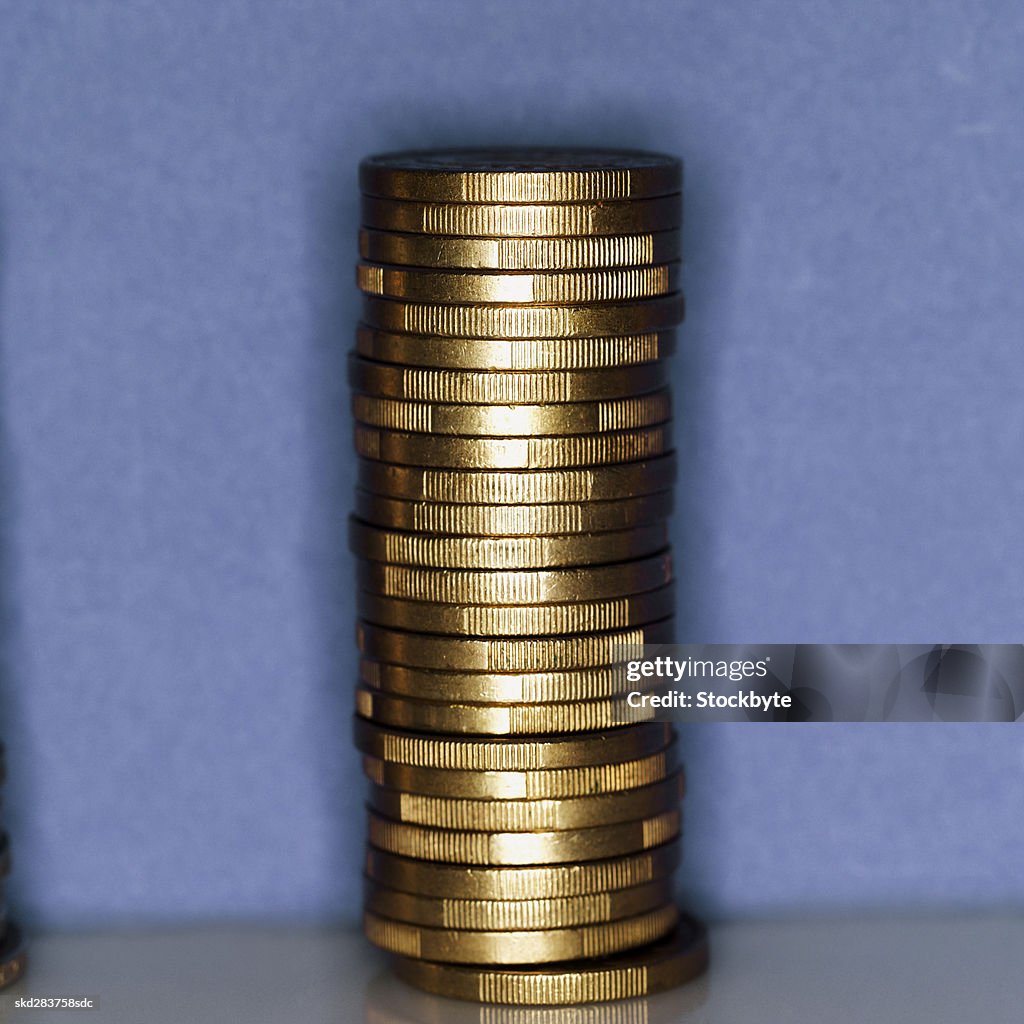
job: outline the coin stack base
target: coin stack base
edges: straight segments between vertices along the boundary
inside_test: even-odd
[[[15,924],[9,920],[7,912],[4,885],[11,869],[11,859],[8,839],[6,833],[0,831],[0,989],[7,987],[19,979],[25,971],[26,958],[20,933]],[[3,744],[0,744],[0,789],[5,781],[5,761]]]
[[[350,543],[357,560],[359,673],[354,734],[370,787],[364,925],[369,940],[394,955],[398,976],[433,993],[481,1002],[532,1005],[598,1002],[651,994],[699,975],[708,961],[704,930],[674,905],[672,876],[679,860],[683,780],[672,727],[629,705],[623,664],[629,650],[672,641],[675,596],[667,527],[675,472],[666,364],[683,311],[680,280],[681,166],[674,157],[638,152],[556,150],[468,150],[383,155],[361,164],[362,222],[357,283],[363,293],[363,315],[349,369],[359,469]]]

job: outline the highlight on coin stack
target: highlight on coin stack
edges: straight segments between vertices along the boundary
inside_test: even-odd
[[[357,559],[359,668],[354,736],[370,783],[364,926],[370,941],[392,953],[400,977],[441,995],[493,1003],[572,1004],[642,995],[684,983],[708,963],[704,929],[675,905],[672,876],[679,862],[683,776],[673,728],[627,706],[620,652],[624,646],[672,642],[675,597],[667,527],[676,468],[666,365],[684,309],[680,288],[681,163],[673,157],[637,151],[528,150],[405,152],[368,158],[361,165],[362,212],[357,277],[364,304],[349,368],[359,467],[350,542]]]

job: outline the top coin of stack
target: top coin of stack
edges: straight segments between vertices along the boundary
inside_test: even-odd
[[[366,926],[372,941],[399,955],[399,973],[423,988],[487,1001],[562,1002],[618,998],[680,982],[699,970],[706,955],[700,930],[671,903],[671,875],[677,856],[681,783],[671,730],[625,702],[624,674],[616,668],[623,646],[672,641],[674,596],[667,528],[675,470],[665,363],[683,307],[680,285],[681,164],[670,156],[620,151],[470,150],[382,155],[363,161],[359,283],[365,300],[350,372],[360,469],[351,543],[358,558],[360,672],[356,740],[372,783]]]

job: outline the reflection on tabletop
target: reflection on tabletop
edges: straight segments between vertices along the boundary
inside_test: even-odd
[[[367,983],[364,994],[364,1024],[677,1024],[686,1019],[707,1000],[708,978],[704,976],[676,990],[654,996],[586,1006],[529,1007],[484,1005],[443,998],[416,990],[383,971]]]

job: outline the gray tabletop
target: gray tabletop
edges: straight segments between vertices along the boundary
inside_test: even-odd
[[[85,1014],[84,1021],[141,1024],[236,1021],[311,1024],[364,1021],[368,1024],[465,1024],[471,1022],[522,1024],[660,1024],[670,1022],[769,1022],[897,1022],[1020,1024],[1024,1002],[1024,976],[1019,969],[1024,948],[1024,918],[962,916],[733,924],[712,929],[712,970],[707,977],[683,989],[652,998],[588,1008],[489,1008],[432,997],[412,990],[389,975],[384,960],[355,931],[240,926],[141,932],[54,934],[33,937],[30,975],[0,997],[0,1020],[21,1019],[14,1005],[19,996],[89,995],[98,999],[99,1011]],[[39,1010],[23,1018],[36,1023],[75,1020],[72,1013]]]

